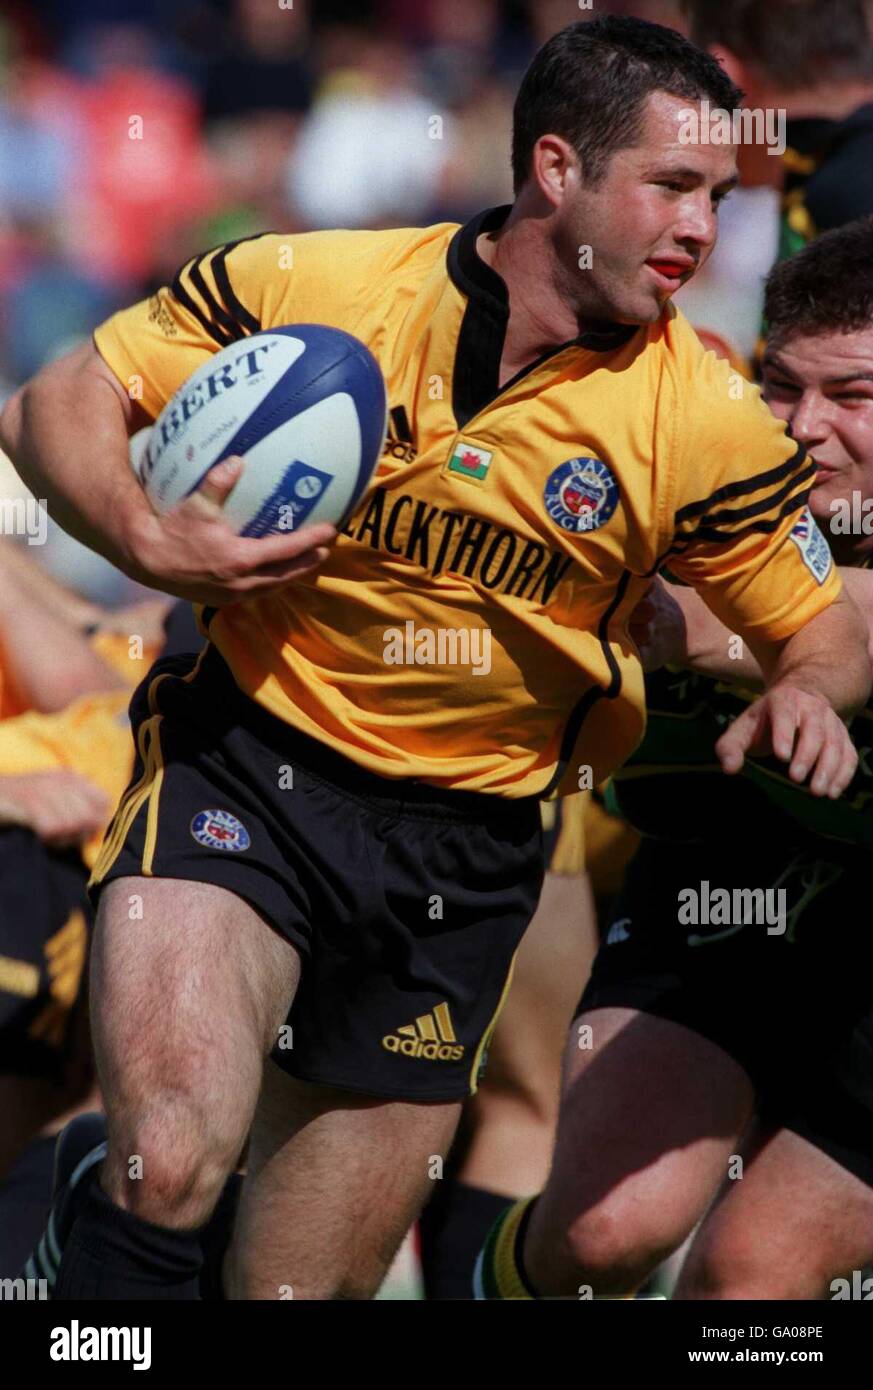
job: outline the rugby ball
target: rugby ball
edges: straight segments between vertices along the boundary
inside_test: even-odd
[[[305,523],[328,521],[341,528],[355,509],[377,465],[387,433],[387,396],[379,365],[363,343],[344,331],[319,325],[302,324],[261,331],[223,348],[197,369],[164,407],[143,445],[131,450],[131,463],[157,513],[173,508],[199,487],[209,469],[232,454],[245,458],[245,469],[222,508],[231,526],[239,534],[253,538],[295,529]]]

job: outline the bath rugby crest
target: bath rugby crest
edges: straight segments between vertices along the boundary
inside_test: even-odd
[[[205,810],[198,813],[191,821],[190,830],[193,837],[197,842],[208,848],[232,851],[242,851],[249,848],[251,841],[247,830],[239,820],[228,812],[223,810]]]
[[[619,500],[619,492],[616,480],[608,465],[594,457],[579,457],[564,462],[551,473],[546,483],[543,496],[546,509],[552,520],[564,530],[576,533],[595,530],[606,523],[614,513]]]

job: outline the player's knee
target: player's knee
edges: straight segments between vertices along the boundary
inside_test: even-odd
[[[220,1135],[197,1108],[174,1098],[155,1108],[127,1128],[126,1134],[113,1140],[102,1180],[114,1201],[143,1218],[158,1224],[178,1226],[199,1225],[208,1218],[234,1165],[240,1144]]]
[[[655,1211],[640,1210],[638,1204],[607,1198],[574,1219],[568,1226],[565,1237],[567,1251],[582,1283],[589,1284],[595,1295],[631,1292],[646,1280],[651,1273],[681,1242],[682,1234],[667,1223],[659,1220]]]
[[[718,1237],[706,1240],[691,1251],[682,1271],[676,1293],[677,1298],[692,1300],[736,1300],[815,1297],[815,1292],[805,1287],[812,1272],[806,1268],[801,1255],[797,1261],[774,1256],[754,1232],[737,1229],[719,1231]]]

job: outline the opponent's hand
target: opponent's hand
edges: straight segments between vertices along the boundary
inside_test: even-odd
[[[851,781],[858,764],[858,756],[845,725],[824,698],[786,683],[776,685],[739,715],[714,746],[724,771],[729,774],[740,772],[747,754],[772,755],[789,765],[788,774],[792,781],[803,784],[812,772],[809,790],[815,796],[839,797]]]
[[[647,592],[634,609],[629,620],[629,632],[639,651],[644,672],[654,671],[667,664],[684,665],[687,658],[687,632],[686,621],[682,610],[669,591],[670,586],[656,578]]]
[[[153,586],[193,602],[216,606],[268,593],[317,568],[328,556],[328,545],[336,538],[336,528],[328,523],[301,526],[299,530],[257,539],[236,536],[222,514],[222,506],[241,475],[245,461],[231,457],[212,468],[198,490],[164,515],[150,514],[138,521],[136,534],[129,539],[134,559]]]
[[[105,826],[111,810],[109,800],[103,790],[83,776],[67,768],[49,771],[0,777],[0,824],[27,826],[45,843],[57,848],[81,844]]]

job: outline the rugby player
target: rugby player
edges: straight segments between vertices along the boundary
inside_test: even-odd
[[[729,370],[704,350],[668,299],[712,251],[719,204],[737,178],[733,148],[678,143],[679,112],[704,99],[730,109],[740,96],[716,63],[672,31],[625,18],[570,26],[545,44],[520,88],[514,124],[515,203],[456,227],[255,237],[197,256],[157,295],[100,326],[92,346],[51,364],[13,398],[2,419],[5,444],[27,482],[72,532],[144,583],[199,601],[210,641],[202,660],[157,666],[131,707],[139,760],[92,876],[100,901],[92,970],[92,1022],[110,1138],[57,1194],[45,1273],[61,1297],[195,1298],[203,1229],[251,1128],[248,1171],[224,1278],[230,1298],[369,1298],[430,1188],[429,1157],[447,1153],[462,1100],[470,1093],[543,877],[538,797],[578,790],[583,767],[595,783],[626,758],[643,732],[643,676],[627,620],[665,559],[750,646],[766,673],[767,690],[719,741],[721,765],[734,772],[760,737],[816,795],[839,795],[857,761],[843,724],[870,692],[863,623],[832,569],[819,574],[791,539],[814,468],[753,392],[734,400]],[[260,328],[300,320],[349,329],[376,353],[387,382],[396,436],[364,505],[336,541],[326,526],[256,541],[233,537],[220,513],[241,461],[217,467],[204,488],[166,516],[153,515],[127,464],[127,440],[214,350]],[[492,674],[477,681],[462,667],[385,665],[384,632],[409,616],[423,626],[491,632]],[[480,450],[474,478],[458,446]]]
[[[873,213],[873,38],[865,0],[829,0],[825,11],[819,0],[733,0],[728,6],[721,0],[684,0],[683,9],[689,21],[691,39],[717,56],[733,80],[744,89],[747,108],[785,112],[787,147],[779,160],[760,147],[744,149],[747,164],[755,163],[759,177],[767,183],[778,170],[782,181],[782,210],[779,258],[790,255],[820,233]]]
[[[742,778],[727,783],[711,751],[725,724],[746,708],[761,671],[691,592],[673,586],[654,606],[675,611],[651,636],[647,656],[675,664],[647,680],[648,730],[645,741],[613,781],[616,806],[644,836],[619,897],[567,1048],[562,1116],[551,1178],[538,1200],[516,1204],[488,1240],[479,1287],[497,1294],[627,1296],[702,1222],[681,1273],[675,1296],[708,1299],[828,1298],[841,1278],[873,1260],[873,948],[866,915],[871,827],[870,704],[849,726],[861,756],[854,778],[838,800],[815,800],[772,760],[748,759]],[[765,297],[769,334],[764,361],[765,399],[813,457],[817,472],[808,510],[821,522],[847,583],[867,617],[873,651],[873,525],[857,524],[873,505],[873,218],[828,233],[771,272]],[[784,890],[783,921],[764,925],[738,904],[725,919],[690,924],[681,894],[707,883],[713,888]],[[811,516],[805,512],[791,536],[799,549],[809,548]],[[588,1028],[592,1047],[579,1049]]]

